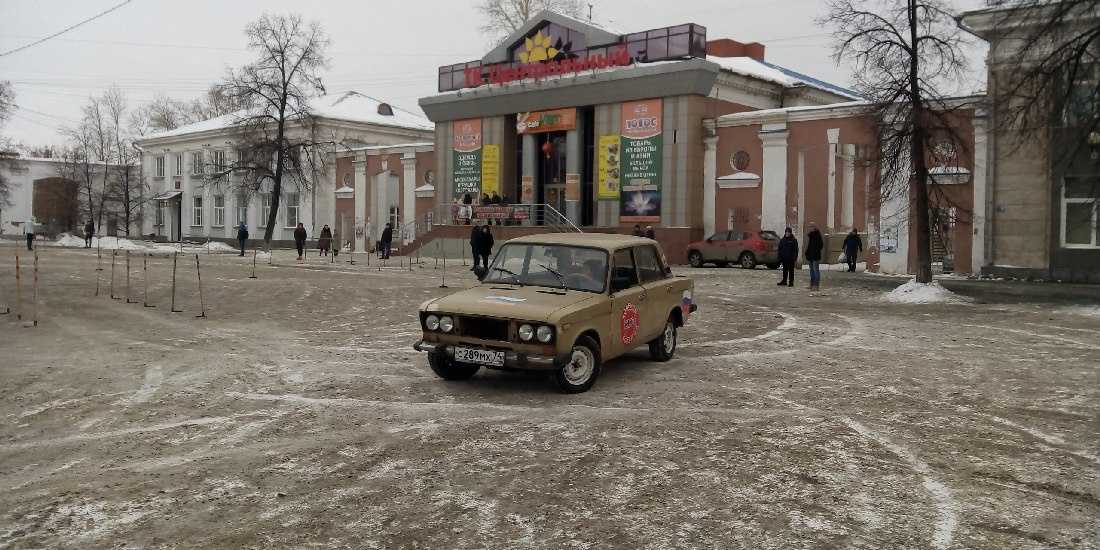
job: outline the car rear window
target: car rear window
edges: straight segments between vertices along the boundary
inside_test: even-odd
[[[764,240],[779,240],[779,235],[772,231],[760,231],[760,237]]]

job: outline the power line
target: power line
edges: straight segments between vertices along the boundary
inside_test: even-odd
[[[4,53],[0,53],[0,58],[26,49],[61,35],[118,9],[132,2],[134,0],[124,0],[122,3],[82,21],[58,32],[26,45]]]

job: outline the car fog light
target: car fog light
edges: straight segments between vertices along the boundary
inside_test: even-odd
[[[545,343],[550,342],[554,334],[554,331],[552,327],[546,325],[538,327],[537,332],[537,337],[540,342]]]
[[[523,341],[530,341],[534,335],[535,329],[531,325],[525,324],[518,327],[518,334],[519,338]]]
[[[433,331],[438,330],[440,325],[438,316],[433,315],[428,315],[425,320],[425,327],[429,330]]]
[[[454,327],[454,323],[452,318],[448,316],[442,316],[439,321],[439,328],[444,332],[451,332]]]

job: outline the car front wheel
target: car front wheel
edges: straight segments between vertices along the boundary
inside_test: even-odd
[[[554,372],[553,377],[557,388],[564,393],[583,393],[593,386],[600,373],[602,365],[599,346],[591,338],[581,335],[571,349],[568,362],[563,366]]]
[[[698,251],[691,251],[688,256],[688,262],[693,268],[697,268],[702,267],[703,263],[703,259],[701,253]]]
[[[740,256],[739,261],[741,266],[746,269],[751,269],[755,268],[757,264],[755,256],[752,253],[746,252]]]
[[[451,358],[437,356],[429,353],[428,358],[430,368],[436,375],[445,380],[454,381],[465,380],[475,375],[480,369],[479,365],[458,362]]]
[[[654,361],[663,362],[669,361],[673,357],[677,343],[677,329],[674,319],[670,316],[666,323],[661,335],[649,342],[649,349],[651,357]]]

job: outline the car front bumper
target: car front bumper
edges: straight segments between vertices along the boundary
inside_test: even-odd
[[[568,355],[551,356],[508,350],[504,350],[505,354],[504,368],[527,370],[555,370],[565,365],[570,360]],[[453,359],[455,354],[455,346],[450,344],[420,340],[412,347],[417,351],[430,353],[438,357]],[[488,368],[500,368],[485,365]]]

